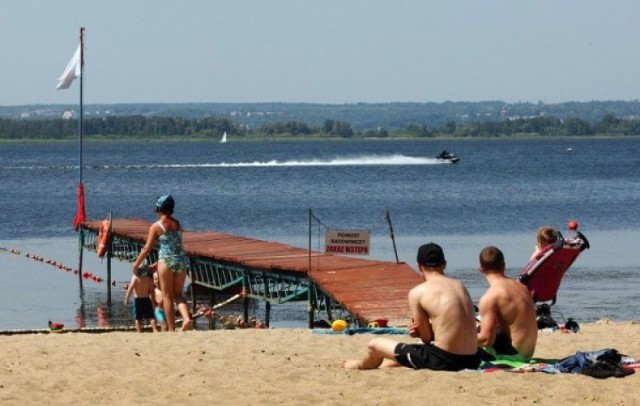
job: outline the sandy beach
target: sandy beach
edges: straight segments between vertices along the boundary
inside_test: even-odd
[[[481,373],[473,371],[451,372],[417,371],[401,368],[366,371],[340,369],[340,361],[361,356],[371,335],[317,334],[310,330],[271,329],[265,330],[240,330],[193,331],[185,333],[138,334],[125,332],[10,335],[0,337],[2,356],[0,372],[0,403],[7,405],[50,403],[55,404],[167,404],[185,401],[189,404],[335,404],[399,405],[416,404],[571,404],[577,403],[606,404],[640,404],[640,374],[602,380],[576,374],[519,373],[505,372]],[[576,352],[613,348],[636,358],[640,357],[640,322],[619,323],[603,320],[595,323],[582,325],[579,333],[542,332],[535,356],[542,358],[563,358]],[[403,341],[414,340],[404,335],[392,335]]]

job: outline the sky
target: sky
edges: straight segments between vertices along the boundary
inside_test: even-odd
[[[559,103],[569,101],[636,100],[640,98],[640,1],[636,0],[282,0],[91,0],[2,0],[0,11],[0,106],[78,103],[79,87],[77,79],[68,90],[56,90],[57,80],[79,44],[79,27],[85,27],[85,62],[83,94],[85,103],[220,103],[293,102],[333,104],[358,103],[473,101],[501,100],[507,102]]]

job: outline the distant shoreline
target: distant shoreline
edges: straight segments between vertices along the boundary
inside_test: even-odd
[[[457,137],[453,136],[431,137],[388,137],[384,138],[372,137],[355,137],[351,138],[337,137],[266,137],[248,138],[244,137],[230,140],[229,143],[276,142],[315,142],[326,141],[349,142],[367,141],[376,142],[417,141],[429,142],[452,141],[490,141],[513,140],[568,141],[574,141],[604,139],[612,140],[617,139],[627,140],[640,138],[636,136],[604,135],[567,136],[563,135],[553,136],[533,135],[527,134],[525,135],[516,135],[492,137]],[[217,144],[220,140],[201,137],[186,137],[171,136],[151,139],[139,137],[132,137],[120,138],[112,136],[95,138],[96,137],[83,138],[83,143],[158,143],[169,142],[206,143]],[[78,138],[53,139],[49,138],[31,138],[27,139],[0,139],[0,144],[33,143],[78,143]]]

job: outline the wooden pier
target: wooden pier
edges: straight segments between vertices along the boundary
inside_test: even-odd
[[[363,259],[313,251],[280,243],[248,238],[217,232],[200,232],[184,231],[183,242],[190,261],[190,276],[192,285],[217,291],[236,288],[243,293],[245,300],[249,298],[265,301],[268,321],[270,306],[295,300],[307,300],[309,327],[313,327],[320,320],[330,323],[337,319],[347,319],[361,327],[380,319],[388,320],[388,326],[405,327],[411,319],[407,298],[410,289],[422,282],[422,278],[407,264]],[[108,276],[110,280],[110,258],[133,261],[145,243],[151,223],[138,219],[112,219],[110,247],[107,256]],[[101,220],[83,222],[80,228],[80,264],[82,261],[82,248],[96,251],[97,239]],[[157,260],[157,249],[150,254],[151,261]]]

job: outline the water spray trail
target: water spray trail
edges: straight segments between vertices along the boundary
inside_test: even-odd
[[[324,167],[347,166],[403,166],[432,165],[447,164],[434,158],[405,156],[406,155],[361,155],[363,156],[343,157],[339,157],[328,159],[291,160],[281,161],[276,160],[264,161],[240,162],[202,163],[178,164],[119,164],[97,165],[87,165],[86,167],[93,169],[134,169],[173,168],[177,169],[188,168],[222,168],[229,167],[233,168],[250,167]],[[64,170],[77,169],[77,166],[69,165],[63,166],[16,166],[0,168],[7,170],[34,170],[53,169]]]

